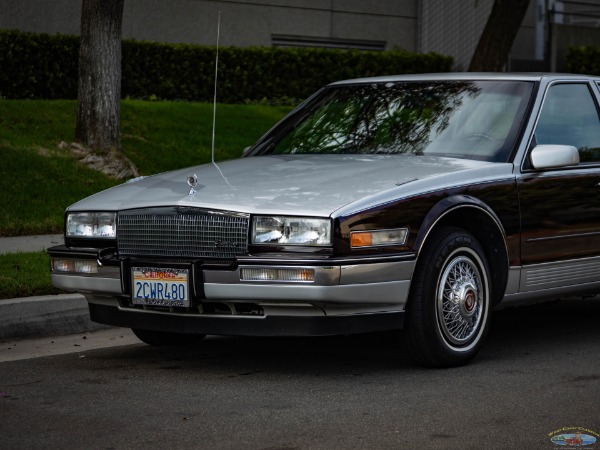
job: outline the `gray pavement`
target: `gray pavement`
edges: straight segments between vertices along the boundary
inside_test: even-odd
[[[62,234],[53,234],[51,235],[28,236],[16,237],[0,238],[0,254],[32,252],[42,251],[54,245],[61,245],[65,242]]]
[[[79,333],[100,329],[106,327],[90,322],[86,299],[81,294],[63,294],[57,295],[32,297],[0,300],[0,341],[33,337]],[[54,245],[61,245],[64,241],[62,235],[43,235],[39,236],[32,236],[0,238],[0,254],[22,253],[42,251]]]

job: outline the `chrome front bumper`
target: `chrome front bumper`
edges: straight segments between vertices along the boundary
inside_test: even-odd
[[[205,268],[194,271],[193,283],[201,287],[192,307],[185,309],[143,307],[132,305],[119,265],[105,266],[94,259],[81,253],[70,255],[66,248],[49,249],[53,267],[63,266],[63,270],[52,270],[52,282],[59,289],[83,293],[88,301],[92,320],[111,325],[185,333],[241,335],[316,335],[363,332],[401,328],[412,275],[415,263],[414,259],[404,259],[340,262],[325,265],[320,261],[303,261],[302,265],[287,265],[281,260],[251,261],[230,270]],[[310,281],[244,280],[244,269],[306,270],[314,274]],[[89,273],[64,272],[64,260],[69,258],[84,261],[98,265]],[[249,305],[253,308],[253,313],[238,312]]]
[[[314,282],[254,281],[243,280],[241,274],[243,269],[261,267],[283,269],[297,269],[299,266],[265,265],[240,266],[234,270],[202,270],[205,300],[218,302],[239,301],[291,303],[306,302],[353,304],[390,304],[402,309],[407,299],[415,261],[394,261],[377,263],[328,266],[317,266],[305,265],[301,268],[315,271]],[[55,287],[65,290],[91,294],[125,296],[122,286],[120,269],[116,267],[107,267],[99,266],[96,274],[81,274],[52,271],[52,281]]]

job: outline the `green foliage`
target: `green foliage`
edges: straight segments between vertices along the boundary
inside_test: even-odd
[[[72,100],[0,100],[0,192],[0,236],[58,233],[63,231],[64,211],[67,206],[87,196],[120,183],[75,162],[68,149],[57,146],[62,141],[73,141],[76,103]],[[122,143],[127,154],[144,175],[211,161],[212,104],[184,102],[154,102],[127,100],[122,103]],[[243,148],[252,143],[284,115],[291,108],[280,106],[248,105],[219,105],[217,109],[216,160],[238,157]],[[45,252],[0,255],[0,299],[53,294],[61,292],[51,284],[48,256]]]
[[[566,64],[566,68],[567,72],[572,73],[595,75],[600,75],[600,47],[594,46],[580,46],[578,47],[571,47],[567,53]]]
[[[53,286],[51,280],[48,255],[44,252],[37,252],[35,253],[21,253],[4,255],[0,255],[0,299],[16,298],[39,295],[49,295],[63,292]]]
[[[0,236],[25,235],[62,232],[65,208],[78,200],[120,183],[77,163],[70,153],[68,146],[59,146],[60,141],[73,142],[76,105],[75,100],[0,100],[0,192]],[[211,161],[212,104],[185,102],[153,102],[134,100],[124,100],[121,107],[122,125],[122,142],[125,153],[135,163],[142,174],[147,175]],[[291,108],[280,106],[245,105],[218,105],[217,110],[217,122],[215,155],[217,160],[239,157],[244,147],[252,144]]]
[[[33,98],[57,99],[62,98],[77,98],[78,53],[78,38],[73,36],[24,33],[17,31],[0,31],[0,98],[18,98],[22,99]]]
[[[305,98],[322,86],[336,80],[370,76],[450,71],[452,58],[432,53],[420,54],[399,50],[375,52],[322,49],[245,48],[227,47],[219,49],[219,81],[218,100],[222,103],[262,102],[266,99],[287,99],[292,102]],[[166,44],[132,41],[123,41],[122,96],[143,99],[211,101],[213,97],[215,48],[184,44]],[[70,36],[36,34],[0,30],[0,98],[77,98],[77,66],[78,38]]]
[[[63,216],[65,208],[76,201],[95,192],[108,188],[116,183],[97,172],[77,164],[69,156],[68,152],[57,148],[32,147],[25,149],[14,148],[5,142],[0,145],[0,156],[3,162],[0,168],[0,189],[3,193],[0,199],[0,235],[28,235],[60,232],[63,228]]]
[[[208,162],[211,160],[212,129],[213,104],[207,103],[183,102],[154,102],[135,100],[127,100],[122,103],[121,113],[122,129],[122,144],[128,156],[136,165],[141,173],[146,175]],[[215,152],[216,161],[240,157],[243,149],[253,143],[279,120],[291,108],[282,106],[251,105],[218,105],[216,113]]]

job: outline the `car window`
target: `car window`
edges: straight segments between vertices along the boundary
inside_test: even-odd
[[[265,140],[268,144],[258,154],[336,153],[353,154],[399,154],[434,155],[494,161],[506,161],[511,151],[533,89],[533,83],[516,81],[449,81],[445,82],[394,82],[335,86],[327,89],[319,96],[294,115],[295,119],[286,121]]]
[[[535,144],[551,144],[572,145],[578,149],[581,162],[600,162],[600,119],[596,105],[589,88],[587,84],[580,83],[578,84],[558,84],[550,87],[543,104],[535,133]]]

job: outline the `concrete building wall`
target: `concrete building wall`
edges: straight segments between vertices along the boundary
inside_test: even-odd
[[[221,10],[221,46],[304,46],[375,49],[380,50],[398,48],[421,52],[435,52],[452,56],[455,61],[454,70],[466,71],[493,4],[492,0],[218,0],[125,0],[123,23],[123,38],[172,43],[190,43],[202,45],[216,45],[217,15]],[[530,7],[515,40],[507,66],[507,70],[562,70],[567,46],[600,42],[597,31],[600,27],[600,0],[530,0]],[[82,0],[0,0],[0,29],[15,29],[32,32],[78,34]],[[550,22],[558,27],[552,36],[547,26]]]
[[[477,44],[486,24],[493,5],[493,0],[421,0],[421,8],[420,51],[427,52],[432,51],[453,56],[455,60],[454,69],[458,71],[468,70],[469,65]],[[535,58],[536,30],[536,0],[531,0],[530,5],[512,48],[510,58],[515,59],[530,60]]]
[[[301,45],[303,40],[313,39],[326,45],[330,42],[359,46],[361,42],[382,45],[383,49],[400,48],[417,51],[417,0],[372,0],[368,2],[359,0],[262,0],[258,1],[244,0],[126,0],[123,21],[123,38],[173,43],[189,43],[213,46],[216,42],[217,14],[221,10],[221,46],[271,46],[277,43],[277,36],[286,36],[288,45]],[[81,0],[0,0],[0,29],[16,29],[33,32],[79,34]]]
[[[539,8],[541,4],[539,0],[530,0],[530,5],[519,31],[515,39],[510,55],[510,59],[529,60],[536,59],[536,45],[538,45],[538,39],[544,39],[544,34],[538,35],[536,32],[538,24],[538,15],[542,13]],[[541,42],[542,46],[543,48],[543,42]]]
[[[461,71],[467,70],[472,56],[492,7],[493,0],[466,1],[462,0],[422,0],[420,37],[421,41],[420,50],[424,52],[435,52],[454,56],[454,70]]]
[[[0,29],[13,29],[30,32],[56,34],[56,33],[69,34],[78,34],[79,32],[81,9],[81,1],[73,0],[0,0]]]

